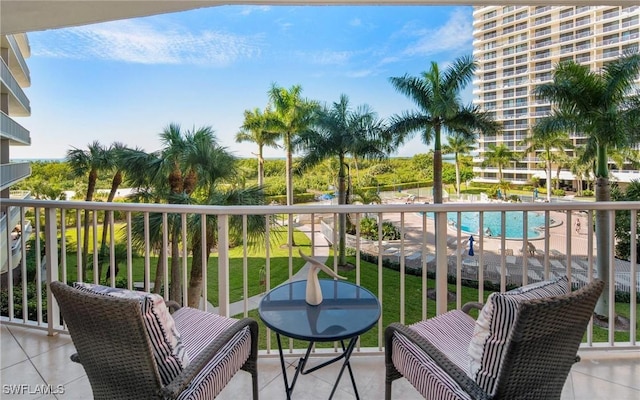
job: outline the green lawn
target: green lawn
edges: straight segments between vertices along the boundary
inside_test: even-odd
[[[270,272],[271,288],[289,278],[289,249],[286,245],[286,231],[279,229],[272,230],[270,256],[271,261]],[[383,327],[390,323],[399,321],[400,309],[400,275],[398,271],[382,268],[383,283],[383,306],[382,323]],[[409,324],[422,319],[422,289],[421,278],[413,275],[405,275],[405,323]],[[250,297],[265,291],[260,281],[261,271],[265,266],[265,248],[257,248],[249,250],[247,259],[248,281],[248,292]],[[243,287],[243,251],[241,246],[230,250],[230,302],[242,301]],[[361,284],[379,297],[378,289],[378,266],[361,260]],[[216,306],[218,302],[217,254],[213,253],[209,261],[207,281],[208,287],[208,300]],[[376,347],[378,343],[378,325],[361,337],[361,345],[365,347]],[[133,258],[133,281],[144,281],[144,259],[138,256]],[[67,281],[76,280],[76,252],[67,252]],[[462,287],[462,303],[478,300],[478,289]],[[248,313],[260,323],[260,348],[266,348],[266,328],[259,319],[257,310],[253,310]],[[296,231],[294,237],[296,244],[304,249],[310,246],[310,240],[304,233]],[[594,326],[594,342],[608,342],[608,331]],[[292,273],[296,272],[305,264],[294,250],[292,262]],[[616,313],[629,317],[630,305],[626,303],[616,303]],[[615,332],[615,342],[629,342],[629,332]],[[68,229],[67,234],[69,247],[75,249],[75,229]],[[435,313],[435,301],[428,299],[427,304],[427,316],[432,317]],[[341,270],[340,274],[347,277],[350,282],[355,282],[355,270]],[[151,280],[153,280],[157,257],[151,257],[150,263],[152,271]],[[126,268],[122,265],[118,275],[121,279],[126,277]],[[306,343],[295,341],[293,345],[297,348],[306,348]],[[432,280],[427,280],[427,287],[432,289],[436,283]],[[272,348],[276,347],[275,334],[272,334]],[[333,343],[324,343],[319,347],[332,347]],[[455,285],[449,285],[449,290],[455,294]],[[451,302],[448,309],[454,309],[457,303]],[[88,274],[87,281],[92,281],[92,273]],[[188,265],[190,269],[192,258],[188,257]],[[640,341],[640,329],[636,339]],[[355,264],[355,259],[351,257],[350,262]],[[485,299],[490,292],[485,290]],[[99,238],[101,234],[101,226],[98,230]],[[117,226],[116,232],[122,232]],[[118,240],[125,240],[121,235]]]
[[[289,275],[289,263],[286,231],[279,228],[271,229],[270,270],[270,279],[272,287],[288,279]],[[252,296],[264,292],[264,288],[261,284],[260,279],[265,267],[265,248],[249,249],[247,256],[247,267],[248,295]],[[233,302],[242,300],[243,290],[243,250],[240,246],[230,250],[230,301]],[[208,263],[207,284],[208,289],[207,294],[209,302],[218,305],[218,262],[217,253],[212,253]],[[75,228],[66,230],[67,246],[74,251],[67,251],[67,282],[77,281],[76,233]],[[144,282],[144,257],[137,255],[132,259],[132,276],[134,282]],[[295,244],[303,248],[310,246],[310,240],[304,233],[296,231],[294,235]],[[292,273],[296,272],[305,264],[295,251],[292,263]],[[153,283],[158,257],[153,255],[150,259],[151,273],[150,278]],[[117,277],[126,282],[126,264],[121,264]],[[89,270],[85,281],[93,282],[93,271]],[[187,263],[189,271],[191,267],[191,257],[188,257]],[[90,234],[90,253],[93,251],[92,238]],[[93,256],[91,253],[88,261],[92,264]],[[118,240],[124,242],[124,237],[120,235]],[[101,227],[98,231],[98,237],[101,237]],[[106,278],[103,272],[102,282]],[[116,233],[121,231],[116,228]]]
[[[383,283],[382,303],[383,307],[382,316],[382,329],[392,322],[398,322],[400,313],[400,272],[383,267],[382,274]],[[421,320],[422,316],[422,288],[421,277],[410,275],[405,275],[405,325]],[[361,260],[361,285],[371,291],[378,297],[378,266]],[[368,332],[361,336],[361,347],[378,347],[378,324]],[[260,337],[259,348],[266,349],[266,327],[259,318],[257,310],[249,311],[249,316],[257,320],[260,326]],[[478,289],[462,287],[462,303],[478,301]],[[594,326],[593,337],[594,342],[608,342],[608,331]],[[630,306],[628,303],[616,303],[616,312],[622,315],[629,317]],[[615,332],[615,342],[629,342],[629,332]],[[427,317],[435,316],[435,301],[427,299]],[[347,277],[349,282],[355,282],[355,270],[341,271],[340,274]],[[306,348],[308,343],[302,341],[294,340],[294,348],[301,349]],[[272,332],[271,345],[272,349],[277,349],[276,334]],[[435,288],[435,281],[428,278],[427,283],[428,288]],[[317,347],[333,347],[333,343],[318,343]],[[448,304],[448,309],[456,309],[455,301]],[[455,293],[456,289],[455,285],[448,285],[450,292]],[[485,290],[484,299],[491,293]],[[637,340],[640,340],[640,330],[637,334]],[[355,260],[351,257],[350,262],[355,264]],[[286,347],[289,341],[284,341]]]

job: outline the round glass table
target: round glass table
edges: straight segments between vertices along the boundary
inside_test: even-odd
[[[307,374],[342,359],[344,361],[329,398],[332,399],[345,368],[349,370],[356,397],[359,397],[349,360],[359,336],[373,327],[379,321],[381,309],[378,299],[367,289],[345,281],[320,279],[323,301],[319,305],[313,306],[306,303],[306,280],[293,282],[276,287],[262,298],[259,308],[259,314],[266,326],[275,331],[277,340],[287,395],[289,400],[299,374]],[[291,385],[289,386],[281,340],[281,336],[307,341],[309,345],[304,357],[299,360]],[[310,369],[304,370],[315,342],[340,341],[343,351],[340,355]]]

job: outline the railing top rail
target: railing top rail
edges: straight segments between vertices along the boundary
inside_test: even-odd
[[[640,210],[640,202],[596,202],[560,201],[548,203],[540,202],[533,203],[529,202],[513,203],[499,202],[483,202],[469,203],[453,202],[441,204],[409,204],[397,203],[377,205],[295,205],[291,206],[279,205],[247,206],[186,205],[172,204],[120,203],[74,201],[3,199],[3,205],[8,206],[51,208],[66,209],[112,210],[138,212],[181,213],[189,213],[213,215],[258,215],[300,213],[300,214],[354,212],[371,213],[382,212],[386,213],[417,212],[498,211],[555,211],[578,210]]]

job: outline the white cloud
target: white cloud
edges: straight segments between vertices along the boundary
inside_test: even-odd
[[[353,18],[349,23],[350,26],[357,27],[362,26],[362,22],[360,18]]]
[[[374,70],[368,69],[363,69],[365,70],[360,70],[352,71],[347,73],[346,76],[352,78],[363,78],[371,76],[376,74]]]
[[[64,29],[47,33],[45,42],[37,42],[38,35],[34,37],[33,50],[34,55],[62,58],[111,60],[131,63],[152,64],[194,64],[220,66],[226,66],[241,58],[251,58],[260,54],[260,49],[257,44],[261,41],[260,37],[243,37],[238,35],[210,30],[193,33],[184,28],[162,27],[135,20],[126,20]]]
[[[352,57],[354,53],[350,51],[337,51],[326,50],[322,51],[309,53],[300,53],[301,58],[309,61],[314,64],[325,65],[344,65],[348,63]]]
[[[409,24],[403,29],[403,33],[412,36],[418,37],[418,39],[408,45],[404,51],[405,55],[429,55],[441,52],[456,50],[467,46],[472,41],[473,35],[473,31],[471,15],[463,9],[458,8],[451,14],[449,19],[445,24],[434,30],[416,27],[414,24]]]

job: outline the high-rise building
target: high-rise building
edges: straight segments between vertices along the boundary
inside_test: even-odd
[[[16,34],[14,35],[0,35],[0,182],[0,248],[5,249],[7,239],[12,241],[11,260],[5,251],[0,256],[0,272],[5,273],[10,264],[13,268],[18,267],[21,256],[21,243],[20,236],[30,230],[30,226],[20,226],[20,215],[17,208],[13,209],[7,209],[2,206],[2,198],[10,197],[10,187],[20,181],[28,177],[31,173],[29,162],[11,162],[10,151],[11,146],[29,146],[31,142],[29,131],[15,121],[13,117],[28,117],[31,113],[30,103],[22,88],[30,87],[30,73],[24,58],[30,57],[30,48],[26,34]],[[24,197],[24,193],[17,194]]]
[[[519,184],[524,184],[533,177],[547,179],[540,166],[541,160],[534,154],[522,154],[526,148],[522,143],[538,119],[551,113],[551,105],[532,96],[532,91],[538,84],[552,81],[552,70],[557,63],[570,60],[587,65],[594,71],[599,69],[607,62],[613,60],[626,51],[637,50],[640,44],[640,6],[622,7],[598,6],[511,6],[475,7],[473,14],[474,56],[479,64],[474,81],[474,103],[491,113],[503,126],[503,130],[496,135],[481,135],[479,139],[478,157],[475,161],[482,161],[489,145],[503,143],[511,150],[524,156],[521,160],[503,168],[503,179]],[[478,181],[498,182],[498,167],[475,167],[475,171]],[[640,176],[637,172],[613,170],[611,174],[614,180],[627,181]],[[566,169],[559,177],[565,185],[575,185],[574,176]],[[576,147],[584,143],[584,137],[577,133],[572,133],[571,138]],[[573,150],[566,150],[569,156],[573,156]]]

